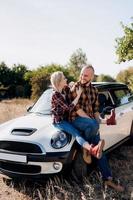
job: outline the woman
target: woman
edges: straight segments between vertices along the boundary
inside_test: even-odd
[[[55,127],[59,129],[67,132],[75,137],[77,142],[85,149],[91,154],[97,158],[100,159],[102,155],[102,151],[104,146],[104,140],[100,140],[98,144],[94,146],[94,145],[91,144],[82,137],[80,133],[71,123],[67,121],[68,114],[73,110],[79,99],[82,92],[82,89],[79,87],[76,92],[77,92],[77,96],[69,105],[68,103],[65,98],[65,97],[62,92],[64,88],[67,88],[67,92],[71,92],[70,91],[69,87],[67,87],[67,81],[63,73],[64,72],[58,71],[56,72],[54,72],[51,76],[51,83],[54,90],[52,97],[52,108],[53,124]]]

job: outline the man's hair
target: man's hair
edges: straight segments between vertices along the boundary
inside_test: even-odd
[[[86,69],[92,69],[94,73],[95,71],[92,65],[90,64],[88,64],[84,66],[81,70],[81,72]]]
[[[61,81],[64,75],[62,71],[57,71],[53,73],[52,74],[50,79],[51,83],[51,84],[54,89],[57,89],[59,85],[59,84]]]

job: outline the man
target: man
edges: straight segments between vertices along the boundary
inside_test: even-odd
[[[73,125],[77,128],[82,132],[84,133],[84,135],[85,139],[92,143],[96,145],[99,143],[100,139],[100,135],[98,130],[99,128],[99,123],[107,123],[108,125],[113,124],[111,125],[115,124],[115,117],[114,112],[110,119],[101,119],[100,116],[99,111],[98,92],[97,90],[91,83],[94,77],[94,68],[90,65],[86,65],[88,66],[83,67],[80,74],[80,78],[78,82],[74,84],[71,90],[72,90],[72,94],[71,99],[72,100],[75,98],[76,94],[76,89],[80,86],[82,87],[83,91],[81,95],[77,105],[76,105],[74,110],[70,113],[70,119]],[[112,176],[110,168],[106,158],[104,154],[100,159],[97,159],[97,163],[99,168],[102,175],[102,177],[106,185],[108,185],[112,187],[118,191],[123,191],[123,187],[119,185],[114,184],[112,181]],[[92,138],[92,141],[89,141],[90,138]],[[95,137],[92,136],[96,135],[95,136]]]

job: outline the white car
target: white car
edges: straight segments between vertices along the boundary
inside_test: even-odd
[[[39,177],[42,175],[51,174],[55,174],[61,172],[65,169],[67,170],[72,168],[80,174],[81,173],[80,162],[82,157],[80,151],[80,147],[72,136],[64,132],[59,131],[52,125],[51,110],[51,103],[52,89],[47,89],[42,95],[39,99],[33,106],[28,109],[28,114],[22,117],[17,118],[9,121],[0,125],[0,169],[1,173],[10,177],[24,177],[22,176],[31,177]],[[101,116],[109,114],[108,112],[111,108],[115,108],[117,123],[117,125],[113,125],[107,126],[106,124],[102,124],[100,127],[101,138],[104,138],[106,143],[104,151],[108,151],[129,139],[133,134],[133,97],[125,84],[117,83],[107,83],[103,82],[101,83],[92,83],[97,87],[99,91],[99,96],[100,106],[99,111],[102,113]],[[86,164],[82,159],[82,169],[83,167],[83,161],[85,166]]]

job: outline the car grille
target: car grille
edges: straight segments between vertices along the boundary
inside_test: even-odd
[[[0,141],[0,150],[3,151],[10,151],[14,152],[27,153],[42,153],[42,152],[41,148],[37,145],[35,144],[22,142],[10,141]]]
[[[0,169],[3,170],[9,171],[11,172],[25,174],[30,174],[28,175],[33,174],[37,174],[41,172],[41,167],[36,165],[27,165],[19,164],[4,162],[1,161],[0,164]]]

